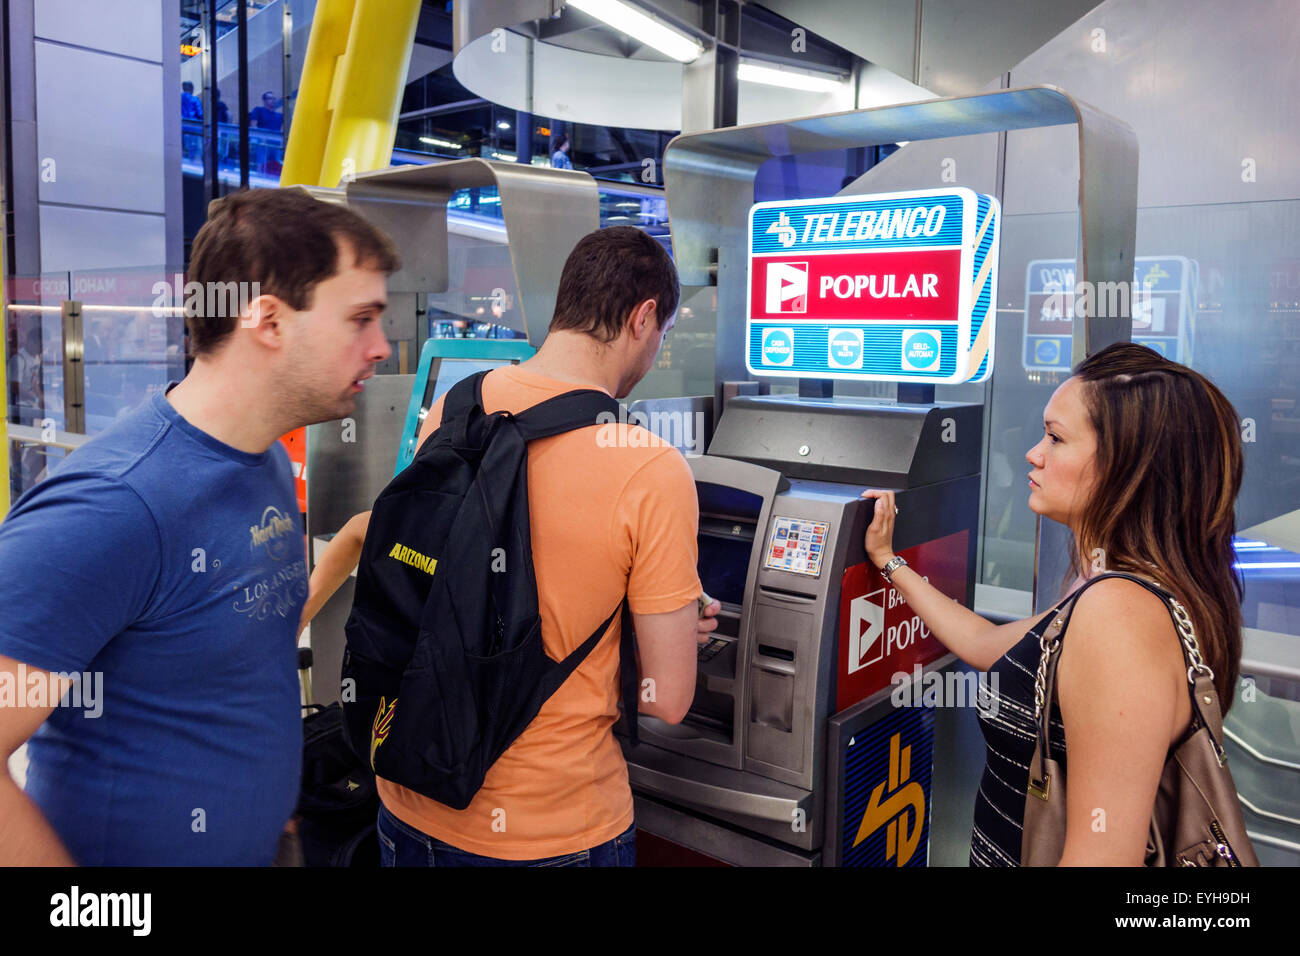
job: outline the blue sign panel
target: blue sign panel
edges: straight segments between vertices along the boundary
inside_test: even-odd
[[[927,865],[935,711],[926,707],[899,707],[847,741],[842,757],[844,767],[841,806],[839,861],[842,867],[886,866],[891,867],[922,867]]]
[[[1000,210],[996,199],[958,188],[756,204],[751,210],[746,365],[756,375],[945,383],[981,380],[991,372]]]

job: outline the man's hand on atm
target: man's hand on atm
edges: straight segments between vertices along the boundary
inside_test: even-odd
[[[712,598],[706,593],[702,593],[697,600],[699,615],[697,622],[697,642],[701,645],[705,644],[709,639],[708,635],[718,627],[716,616],[721,608],[721,603],[716,599]]]

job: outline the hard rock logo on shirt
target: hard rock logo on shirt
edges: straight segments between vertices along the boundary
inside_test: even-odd
[[[308,586],[305,559],[300,559],[264,574],[249,583],[246,579],[236,589],[234,610],[260,622],[273,614],[283,619],[299,613],[302,601],[306,598]],[[250,525],[250,550],[256,562],[260,550],[275,562],[283,562],[293,554],[295,545],[301,555],[301,537],[296,528],[294,520],[274,506],[269,506],[263,511],[259,525]]]
[[[251,548],[255,554],[258,547],[264,547],[267,554],[275,560],[282,561],[287,557],[291,542],[297,537],[294,520],[273,506],[269,506],[263,512],[260,525],[252,525],[249,529],[251,537]]]

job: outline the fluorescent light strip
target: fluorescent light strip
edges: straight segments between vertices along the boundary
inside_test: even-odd
[[[833,92],[843,87],[843,81],[829,76],[815,76],[807,73],[762,66],[751,63],[741,63],[738,67],[737,75],[739,80],[810,92]]]
[[[672,58],[684,63],[693,61],[703,53],[703,47],[697,40],[666,25],[636,8],[618,0],[568,0],[567,6],[572,6],[602,21],[608,25]]]
[[[1255,563],[1235,562],[1234,567],[1244,571],[1254,569],[1300,569],[1300,562],[1263,562]]]
[[[420,136],[419,141],[426,144],[436,146],[453,149],[461,149],[462,145],[449,141],[435,138]]]

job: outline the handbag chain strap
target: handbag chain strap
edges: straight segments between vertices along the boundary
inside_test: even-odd
[[[1177,599],[1170,595],[1167,600],[1172,610],[1189,665],[1187,671],[1189,684],[1194,685],[1198,674],[1207,676],[1213,681],[1214,675],[1212,670],[1203,660],[1191,620],[1185,608]]]
[[[1035,722],[1039,721],[1046,703],[1045,698],[1048,666],[1052,656],[1059,647],[1060,643],[1058,636],[1063,623],[1062,618],[1057,616],[1050,626],[1044,631],[1039,640],[1041,653],[1036,675],[1034,692],[1035,716]],[[1049,638],[1054,630],[1055,634]]]
[[[1035,720],[1039,721],[1046,705],[1046,687],[1051,659],[1060,646],[1059,636],[1073,610],[1073,605],[1079,591],[1057,607],[1058,614],[1039,639],[1041,653],[1036,675],[1034,692]],[[1195,687],[1197,675],[1204,675],[1212,681],[1214,677],[1212,669],[1204,662],[1192,622],[1184,606],[1171,594],[1166,591],[1163,596],[1171,610],[1188,665],[1187,676],[1189,684]],[[1069,603],[1069,611],[1060,614],[1060,608]]]

